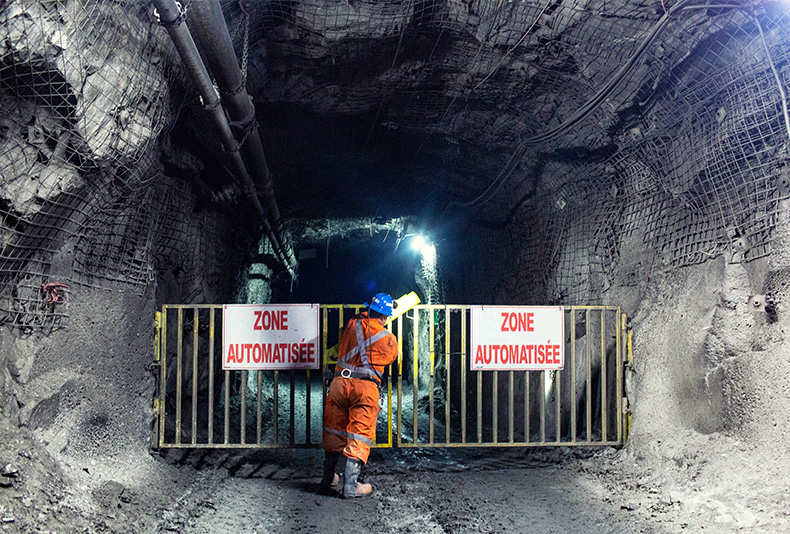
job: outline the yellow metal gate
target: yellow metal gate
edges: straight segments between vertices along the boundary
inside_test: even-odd
[[[556,371],[470,371],[470,306],[457,305],[420,305],[388,326],[398,339],[399,357],[388,369],[382,387],[382,408],[377,427],[377,448],[400,447],[504,447],[620,445],[625,441],[627,401],[624,394],[624,366],[631,357],[625,317],[616,306],[564,307],[566,368]],[[323,398],[326,392],[325,371],[335,364],[341,326],[363,307],[356,305],[321,305],[320,324],[322,335],[321,370],[263,371],[222,371],[221,364],[222,305],[166,305],[156,315],[155,361],[158,373],[153,444],[156,448],[288,448],[321,446]]]

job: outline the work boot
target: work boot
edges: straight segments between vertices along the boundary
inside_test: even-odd
[[[341,453],[325,451],[325,457],[323,467],[323,474],[319,489],[319,493],[325,495],[329,495],[333,493],[331,487],[337,485],[340,480],[339,474],[335,473],[335,468],[338,462]]]
[[[362,465],[362,461],[352,458],[348,458],[346,463],[344,484],[343,491],[343,496],[347,499],[368,496],[372,491],[372,486],[368,484],[357,483],[357,479],[360,474]]]

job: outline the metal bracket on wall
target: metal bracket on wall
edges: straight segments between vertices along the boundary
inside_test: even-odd
[[[766,300],[765,295],[750,295],[748,301],[748,306],[750,311],[757,312],[765,312],[765,308]]]

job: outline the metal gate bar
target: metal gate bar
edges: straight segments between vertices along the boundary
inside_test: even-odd
[[[398,447],[500,447],[621,445],[623,441],[623,344],[620,339],[625,330],[625,318],[618,307],[600,306],[566,307],[566,365],[562,371],[474,371],[469,369],[470,345],[466,333],[469,322],[469,306],[449,305],[418,305],[406,325],[406,339],[411,339],[412,351],[400,349],[397,409]],[[409,397],[403,397],[401,384],[410,382],[412,387]],[[453,399],[456,383],[460,386],[460,405]],[[403,415],[411,415],[410,428],[403,427]],[[468,425],[475,425],[474,439],[468,440]],[[445,392],[445,399],[435,397],[442,385]],[[435,367],[440,360],[445,368],[439,373]],[[410,377],[403,374],[405,363],[411,371]],[[444,383],[437,387],[436,378],[444,376]],[[437,352],[443,352],[444,358],[437,358]],[[436,417],[437,410],[445,416]]]
[[[616,306],[565,307],[566,335],[566,366],[561,371],[501,371],[474,371],[470,370],[470,306],[457,305],[421,305],[387,326],[397,337],[398,357],[386,374],[385,415],[378,420],[376,447],[508,447],[598,445],[620,445],[624,442],[626,401],[623,396],[623,365],[628,349],[625,317]],[[159,366],[153,442],[159,447],[220,448],[280,448],[321,447],[320,426],[312,418],[322,416],[326,385],[323,374],[336,363],[337,346],[346,317],[363,309],[360,305],[321,305],[321,371],[291,371],[284,385],[279,371],[222,371],[219,366],[221,336],[216,335],[222,318],[221,305],[165,305],[156,317],[155,360]],[[311,382],[318,374],[322,386],[316,390]],[[411,384],[411,393],[404,395],[404,387]],[[287,435],[281,436],[282,426],[287,427]]]

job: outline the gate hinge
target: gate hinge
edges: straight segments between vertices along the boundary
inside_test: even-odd
[[[159,398],[156,396],[153,400],[152,429],[150,448],[153,449],[158,449],[160,446],[159,440],[160,416],[160,407]]]
[[[160,365],[161,355],[160,356],[161,342],[161,336],[162,314],[161,312],[155,312],[154,325],[154,365]]]
[[[626,344],[624,357],[625,359],[624,363],[626,368],[635,373],[634,365],[633,348],[633,330],[631,327],[630,321],[626,321],[624,313],[624,318],[626,338]]]

